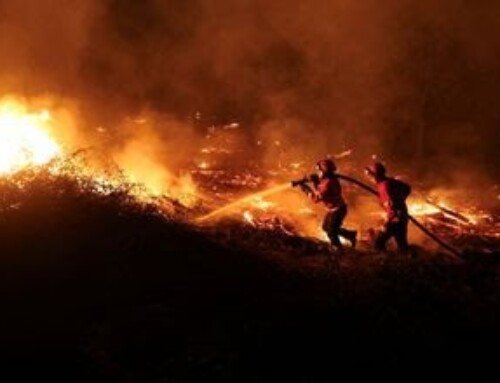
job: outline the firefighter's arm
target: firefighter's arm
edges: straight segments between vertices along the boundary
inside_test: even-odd
[[[308,185],[304,183],[303,183],[299,185],[302,191],[309,197],[310,197],[315,194],[314,193],[313,189]]]
[[[309,195],[313,202],[317,203],[323,200],[323,197],[326,192],[326,190],[323,184],[319,183],[315,183],[314,185],[315,187],[311,194]]]

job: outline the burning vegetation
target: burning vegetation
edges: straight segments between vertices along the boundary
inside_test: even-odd
[[[2,139],[2,152],[0,166],[4,186],[12,181],[21,191],[25,186],[27,170],[31,180],[38,177],[70,177],[84,189],[90,186],[94,192],[104,195],[126,191],[138,202],[150,205],[167,216],[202,225],[217,225],[222,220],[232,219],[253,230],[279,233],[286,236],[310,238],[313,242],[328,241],[320,226],[322,210],[302,197],[288,182],[309,170],[309,159],[295,156],[295,162],[282,162],[289,154],[285,148],[280,148],[280,157],[273,166],[258,161],[258,154],[264,147],[279,148],[282,142],[249,142],[238,123],[207,127],[205,138],[199,142],[198,154],[175,175],[160,161],[159,144],[145,119],[134,119],[133,124],[140,127],[141,135],[129,137],[118,151],[111,151],[110,159],[103,160],[99,150],[69,150],[75,143],[63,143],[58,140],[61,124],[48,109],[31,110],[29,104],[13,98],[3,100],[0,106],[0,132]],[[496,211],[486,211],[476,206],[475,202],[448,198],[449,191],[427,191],[423,185],[409,201],[409,212],[431,231],[460,248],[471,247],[481,251],[495,251],[500,240],[500,222]],[[382,221],[381,209],[362,190],[351,185],[346,185],[346,194],[353,208],[349,216],[349,224],[361,232],[361,240],[369,250],[371,234]],[[346,172],[356,171],[355,161],[350,159],[354,150],[347,150],[335,156]],[[427,246],[431,244],[413,230],[411,237],[413,241]],[[253,151],[257,155],[245,160],[240,159]],[[251,144],[255,149],[248,149]]]

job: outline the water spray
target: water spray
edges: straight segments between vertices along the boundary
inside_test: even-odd
[[[290,183],[289,182],[266,189],[260,192],[254,193],[241,198],[210,213],[195,220],[199,223],[207,222],[212,220],[227,213],[240,206],[248,203],[252,201],[256,198],[263,197],[278,193],[284,191],[290,187]]]

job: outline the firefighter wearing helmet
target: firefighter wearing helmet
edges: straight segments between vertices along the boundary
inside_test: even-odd
[[[403,181],[386,176],[386,169],[381,162],[376,162],[366,168],[366,172],[373,180],[376,184],[380,202],[386,213],[386,220],[383,230],[379,233],[375,239],[375,248],[380,251],[384,251],[389,240],[394,237],[399,251],[404,252],[408,251],[407,229],[408,225],[408,211],[406,203],[406,199],[411,192],[411,187]]]
[[[314,188],[308,194],[315,203],[322,202],[326,208],[327,212],[323,221],[322,228],[330,240],[332,246],[336,249],[341,249],[342,245],[339,237],[343,237],[350,241],[353,249],[356,245],[357,232],[353,230],[349,230],[342,227],[345,218],[347,214],[347,206],[343,198],[341,186],[339,180],[335,174],[336,168],[334,162],[330,159],[324,159],[317,162],[317,168],[319,175],[317,182],[314,182]]]

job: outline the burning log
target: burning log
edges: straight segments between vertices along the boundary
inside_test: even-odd
[[[425,201],[432,206],[436,208],[445,214],[450,216],[465,224],[470,224],[471,222],[468,218],[461,214],[443,206],[438,204],[427,198]]]

